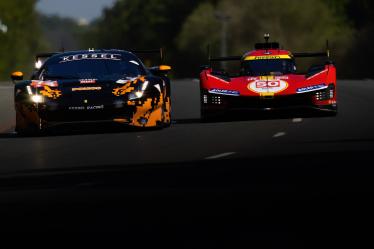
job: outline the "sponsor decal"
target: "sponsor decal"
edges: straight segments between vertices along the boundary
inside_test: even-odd
[[[263,97],[274,97],[274,93],[270,92],[263,92],[265,93],[260,93],[260,96]]]
[[[236,96],[240,96],[240,92],[238,91],[233,90],[217,89],[211,89],[210,88],[209,93],[218,94],[225,95]]]
[[[35,87],[33,88],[38,88],[46,86],[51,87],[58,87],[58,82],[56,81],[46,81],[32,80],[30,86]]]
[[[321,84],[317,85],[310,86],[299,88],[296,90],[296,93],[302,93],[314,91],[324,89],[325,89],[328,87],[324,84]]]
[[[100,105],[96,106],[87,106],[87,110],[95,110],[104,109],[104,105]]]
[[[291,59],[291,56],[289,55],[266,55],[262,56],[249,56],[245,57],[244,61],[245,60],[247,61],[250,60],[258,60],[275,59]]]
[[[83,106],[72,106],[67,109],[71,110],[85,110],[85,107]]]
[[[269,77],[268,81],[263,79],[253,81],[249,83],[248,88],[250,90],[256,93],[262,94],[265,93],[277,93],[283,91],[288,88],[288,84],[287,82],[283,80],[273,79]]]
[[[287,80],[290,78],[286,75],[280,76],[275,76],[269,75],[271,76],[263,76],[253,77],[249,77],[248,76],[247,81],[264,80],[266,81],[267,80]]]
[[[92,84],[96,83],[96,80],[98,79],[80,79],[80,84]]]
[[[104,105],[98,105],[94,106],[71,106],[67,109],[74,111],[89,110],[97,110],[104,109]]]
[[[102,87],[80,87],[76,88],[72,88],[73,93],[75,91],[97,91],[102,89]]]
[[[118,61],[122,60],[122,58],[121,54],[100,53],[99,53],[91,53],[87,54],[78,54],[67,56],[60,57],[62,58],[61,59],[60,63],[70,62],[74,61],[87,60],[113,60]]]
[[[45,85],[43,90],[40,91],[40,94],[43,96],[54,99],[55,100],[62,96],[62,92],[60,90],[56,90],[52,89],[48,86]]]

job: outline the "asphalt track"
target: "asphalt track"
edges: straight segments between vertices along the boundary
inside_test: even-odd
[[[12,100],[12,84],[1,84],[0,89],[0,173],[15,172],[24,170],[65,168],[114,165],[133,165],[222,159],[249,158],[284,155],[289,156],[308,153],[374,151],[374,112],[374,80],[354,81],[338,80],[338,91],[339,113],[337,117],[303,117],[293,116],[272,119],[271,116],[261,119],[253,120],[244,116],[239,120],[220,120],[209,123],[201,123],[199,112],[199,97],[198,82],[194,80],[179,80],[172,82],[173,124],[169,129],[144,131],[132,130],[108,131],[104,129],[87,132],[83,131],[38,137],[19,137],[13,132],[14,124],[14,110]]]
[[[0,86],[0,126],[3,131],[0,136],[0,230],[6,232],[13,231],[18,233],[36,231],[44,243],[47,237],[44,232],[103,232],[96,236],[90,235],[80,243],[85,246],[92,245],[107,248],[109,244],[131,248],[308,248],[360,248],[372,243],[374,176],[372,157],[374,150],[374,122],[373,105],[374,81],[338,81],[339,113],[337,117],[300,117],[296,115],[285,117],[267,116],[255,119],[245,116],[202,124],[199,115],[199,95],[198,82],[191,80],[179,80],[172,83],[174,125],[167,129],[145,131],[102,129],[97,130],[66,132],[39,137],[20,137],[13,133],[14,119],[11,84]],[[66,241],[67,235],[49,242],[49,245]],[[11,241],[13,248],[15,241],[30,241],[17,239]],[[32,240],[39,240],[34,234]]]

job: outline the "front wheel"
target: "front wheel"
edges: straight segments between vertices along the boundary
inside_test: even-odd
[[[39,117],[38,122],[39,123],[33,124],[31,124],[26,121],[24,117],[20,116],[22,115],[18,113],[16,113],[16,122],[15,131],[18,135],[23,136],[34,136],[39,135],[42,131],[41,126],[42,128],[42,121]]]
[[[163,119],[164,127],[170,127],[171,125],[171,101],[170,96],[167,96],[164,101],[163,107]]]

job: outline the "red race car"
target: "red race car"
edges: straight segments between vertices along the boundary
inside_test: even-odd
[[[267,112],[275,110],[286,111],[293,111],[300,110],[303,112],[309,110],[315,110],[319,113],[329,116],[337,115],[336,83],[336,68],[329,58],[328,42],[326,52],[318,53],[293,53],[279,48],[279,43],[272,42],[268,42],[269,35],[265,35],[265,43],[259,43],[255,44],[255,50],[246,53],[242,56],[236,56],[216,58],[210,58],[210,66],[204,66],[200,75],[201,103],[201,110],[202,118],[204,119],[231,111],[239,110]],[[326,62],[322,65],[315,65],[310,67],[306,73],[297,73],[295,59],[299,57],[326,57]],[[216,70],[212,68],[212,61],[240,61],[240,71],[235,74],[230,74],[223,70]]]

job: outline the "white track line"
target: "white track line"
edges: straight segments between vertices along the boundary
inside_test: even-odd
[[[223,153],[207,157],[204,159],[209,160],[216,159],[229,156],[237,153],[235,152],[225,152],[227,153]]]
[[[276,138],[281,137],[286,135],[286,133],[284,132],[279,132],[275,134],[274,133],[273,138]]]

